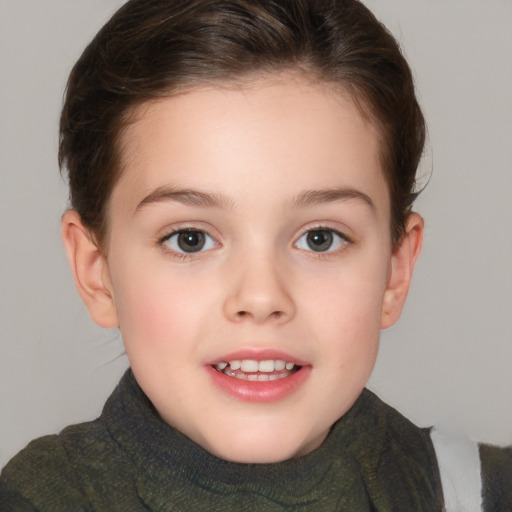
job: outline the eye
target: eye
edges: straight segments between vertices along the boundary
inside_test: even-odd
[[[197,230],[179,230],[172,233],[161,241],[173,251],[179,253],[185,253],[187,254],[200,252],[214,248],[217,244],[213,238],[203,231]]]
[[[341,248],[345,244],[350,241],[342,234],[330,229],[314,229],[308,231],[301,236],[295,244],[297,248],[310,251],[319,252],[331,252]]]

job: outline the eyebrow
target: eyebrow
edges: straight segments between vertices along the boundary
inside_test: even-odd
[[[292,208],[297,209],[303,207],[311,206],[338,201],[354,199],[361,201],[370,207],[372,211],[375,211],[375,205],[372,199],[366,194],[356,189],[348,187],[342,187],[338,188],[332,188],[316,190],[307,190],[302,192],[295,197],[292,202]]]
[[[235,204],[233,200],[227,196],[217,193],[204,192],[196,189],[183,189],[164,186],[156,189],[139,202],[135,210],[135,214],[147,205],[156,203],[172,201],[195,207],[206,208],[235,209]],[[306,190],[298,194],[291,202],[291,207],[295,209],[327,203],[346,200],[355,199],[361,201],[370,207],[372,211],[375,211],[375,205],[371,198],[366,194],[356,189],[347,187]]]
[[[182,189],[171,187],[159,187],[148,195],[141,201],[137,205],[135,212],[136,213],[146,206],[155,203],[172,201],[191,206],[205,208],[221,208],[234,209],[233,201],[228,197],[222,194],[205,192],[193,189]]]

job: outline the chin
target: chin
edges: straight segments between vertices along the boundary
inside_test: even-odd
[[[270,435],[267,440],[259,433],[253,437],[245,436],[232,436],[229,441],[229,445],[225,443],[203,446],[211,453],[218,457],[231,462],[250,464],[268,464],[281,462],[308,454],[319,446],[325,438],[325,434],[312,440],[291,439],[289,430],[285,435]]]
[[[223,450],[219,452],[211,452],[216,456],[225,460],[236,463],[251,464],[269,464],[282,462],[293,458],[296,456],[293,450],[288,451],[284,450],[277,452],[272,452],[270,453],[265,450],[254,449],[254,445],[250,447],[245,447],[238,449]]]

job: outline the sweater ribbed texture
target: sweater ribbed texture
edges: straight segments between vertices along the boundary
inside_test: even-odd
[[[254,512],[310,511],[391,512],[442,512],[443,506],[438,468],[428,430],[418,428],[366,389],[354,405],[334,426],[322,446],[306,456],[274,464],[237,464],[217,458],[162,421],[129,370],[107,402],[98,420],[68,427],[58,435],[44,437],[32,442],[6,466],[0,478],[0,510],[8,512],[114,512],[165,511]],[[504,465],[509,463],[494,455]]]

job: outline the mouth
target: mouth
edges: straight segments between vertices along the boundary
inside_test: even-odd
[[[289,377],[301,369],[301,366],[294,362],[281,359],[266,359],[262,360],[250,359],[236,359],[228,361],[223,361],[211,366],[217,371],[227,376],[242,380],[257,382],[264,382],[280,380]]]
[[[254,353],[245,351],[225,356],[222,360],[211,361],[206,367],[213,382],[220,390],[237,399],[252,402],[274,402],[282,400],[293,394],[304,385],[311,373],[312,368],[310,364],[294,359],[284,353],[272,351],[265,351]]]

